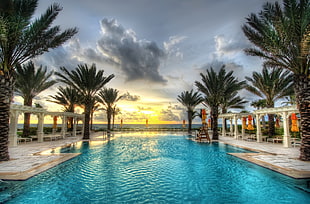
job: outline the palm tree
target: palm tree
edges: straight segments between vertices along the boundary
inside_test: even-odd
[[[251,106],[254,106],[252,107],[259,109],[257,110],[264,108],[266,108],[266,99],[260,99],[255,101],[254,100],[251,104]],[[262,124],[264,129],[266,129],[265,117],[262,117]],[[257,122],[259,122],[258,120]]]
[[[47,66],[43,69],[42,65],[36,70],[33,62],[31,61],[26,64],[22,66],[16,66],[16,74],[15,91],[16,95],[17,95],[21,96],[24,100],[24,105],[27,106],[32,106],[32,102],[35,97],[43,91],[49,88],[55,84],[56,83],[58,83],[54,80],[49,80],[49,79],[53,74],[53,72],[51,72],[47,73]],[[30,113],[24,113],[24,118],[23,135],[24,137],[28,137],[30,133]]]
[[[283,104],[287,106],[288,105],[292,106],[290,105],[296,105],[296,96],[295,95],[291,95],[289,96],[283,97],[287,100],[281,103],[282,104]]]
[[[117,105],[114,105],[113,109],[112,118],[112,130],[114,128],[115,124],[115,116],[119,114],[120,112],[120,108],[117,107]]]
[[[70,112],[74,113],[75,112],[75,108],[78,104],[79,106],[79,99],[78,92],[73,88],[69,86],[64,88],[60,86],[59,88],[58,86],[58,92],[56,92],[56,95],[52,96],[51,94],[50,97],[55,100],[47,100],[49,101],[63,106],[63,111],[66,112]],[[73,118],[68,118],[70,125],[70,127],[73,127]]]
[[[242,89],[245,83],[244,81],[239,82],[233,75],[233,71],[226,73],[225,66],[224,64],[220,69],[218,74],[214,71],[212,67],[208,70],[205,76],[202,72],[200,75],[202,79],[202,83],[197,81],[195,83],[199,90],[205,95],[203,104],[204,104],[210,108],[213,134],[213,139],[218,139],[218,120],[219,110],[220,106],[224,110],[229,107],[235,107],[227,104],[234,104],[228,101],[236,102],[236,107],[242,107],[242,104],[246,102],[244,100],[237,96],[237,92]],[[228,98],[232,96],[234,98]]]
[[[265,3],[262,10],[258,15],[252,14],[247,18],[247,22],[243,27],[243,31],[246,36],[255,46],[254,48],[246,49],[246,53],[253,56],[258,56],[264,59],[264,67],[276,67],[291,71],[294,76],[294,86],[297,104],[301,118],[301,127],[302,137],[300,158],[301,160],[310,161],[310,100],[309,102],[310,86],[309,70],[310,62],[309,58],[310,42],[310,14],[310,5],[309,0],[283,0],[283,6],[277,2],[273,3]]]
[[[62,9],[58,4],[52,4],[42,16],[37,19],[33,20],[33,16],[37,7],[38,0],[1,0],[0,7],[0,86],[0,161],[4,161],[9,160],[8,146],[9,124],[9,112],[12,99],[15,80],[14,76],[16,65],[21,64],[34,57],[42,54],[48,51],[61,45],[77,33],[77,28],[68,29],[63,32],[62,33],[59,26],[51,26],[54,20]]]
[[[84,132],[83,139],[90,139],[89,131],[90,117],[91,111],[93,107],[93,98],[96,97],[97,92],[115,76],[112,74],[107,77],[103,76],[104,70],[97,70],[95,64],[93,64],[89,68],[87,64],[80,64],[74,70],[70,71],[64,67],[60,67],[62,73],[58,72],[54,73],[59,77],[59,81],[64,83],[68,85],[77,90],[78,94],[80,97],[79,101],[84,108],[85,117],[84,128]]]
[[[294,92],[293,87],[293,79],[291,73],[288,71],[284,71],[281,69],[275,68],[270,70],[266,68],[263,68],[262,73],[254,72],[253,71],[252,78],[245,76],[246,80],[250,82],[246,87],[247,90],[252,93],[266,100],[266,108],[273,108],[274,104],[277,100],[290,95]],[[268,114],[268,130],[269,128],[268,134],[269,138],[275,134],[274,118],[274,114]]]
[[[180,96],[179,94],[177,100],[183,105],[187,108],[188,129],[188,132],[191,132],[192,126],[192,120],[194,119],[194,115],[195,111],[194,110],[196,106],[200,104],[203,100],[203,99],[199,93],[200,92],[194,92],[192,88],[191,91],[183,91]]]
[[[79,103],[79,99],[78,92],[73,88],[69,86],[64,88],[65,87],[60,86],[59,88],[58,86],[58,91],[54,96],[52,95],[49,96],[54,100],[47,100],[49,101],[63,106],[63,111],[66,112],[70,112],[74,113],[75,109],[75,108]]]
[[[96,111],[100,110],[99,97],[97,97],[97,96],[93,98],[91,102],[91,106],[90,121],[90,130],[93,130],[93,126],[94,114]]]
[[[224,93],[222,102],[220,105],[221,110],[222,114],[228,113],[227,112],[227,110],[231,108],[239,109],[243,109],[244,108],[244,104],[248,102],[244,100],[245,99],[238,96],[238,91],[242,89],[244,87],[245,83],[245,81],[239,82],[239,84],[235,78],[234,80],[230,81],[231,82],[226,85],[226,93]],[[227,124],[226,123],[226,118],[224,121],[224,127],[222,128],[226,128]]]
[[[110,131],[111,129],[111,120],[114,113],[115,103],[121,99],[122,97],[123,96],[118,96],[119,91],[117,89],[109,88],[103,88],[105,89],[101,90],[100,91],[98,94],[100,100],[99,100],[105,107],[105,108],[107,115],[107,130]]]

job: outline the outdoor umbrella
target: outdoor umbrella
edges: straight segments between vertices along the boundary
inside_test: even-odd
[[[251,115],[248,115],[248,124],[247,129],[250,130],[254,130],[254,128],[252,124],[252,121],[253,119]]]
[[[295,113],[292,113],[291,117],[292,123],[291,131],[294,132],[298,132],[299,130],[297,123],[298,119]]]

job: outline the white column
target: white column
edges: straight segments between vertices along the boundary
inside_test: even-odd
[[[234,124],[234,138],[237,139],[238,137],[238,126],[237,121],[238,119],[236,115],[233,116]]]
[[[226,132],[225,123],[226,118],[222,118],[222,136],[226,136]]]
[[[38,120],[38,128],[37,130],[38,142],[43,142],[44,130],[43,132],[44,118],[44,113],[39,113],[37,114]]]
[[[9,139],[9,146],[12,147],[18,146],[17,145],[17,128],[19,112],[17,111],[11,111],[10,113],[10,117],[9,132],[9,136],[8,141]]]
[[[76,137],[77,123],[77,117],[73,117],[73,131],[72,136],[75,137]]]
[[[67,128],[66,124],[67,118],[66,116],[62,116],[62,122],[61,135],[64,140]]]
[[[283,147],[291,147],[291,140],[289,132],[289,117],[288,112],[284,112],[282,113],[283,121],[284,134],[283,137]]]
[[[233,118],[230,118],[230,134],[233,134]]]
[[[246,137],[245,136],[245,130],[242,124],[242,138]],[[243,117],[241,117],[242,123],[243,125]]]
[[[261,115],[260,114],[256,114],[256,132],[257,142],[261,143],[262,141],[261,127],[260,120]]]

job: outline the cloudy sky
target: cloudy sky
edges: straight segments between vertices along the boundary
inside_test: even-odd
[[[117,104],[122,112],[117,116],[117,120],[123,119],[127,123],[137,122],[144,123],[147,117],[150,123],[179,123],[186,118],[184,109],[176,98],[184,90],[195,89],[194,82],[201,79],[199,75],[211,66],[217,70],[222,64],[226,64],[227,70],[233,70],[236,77],[240,80],[244,80],[244,76],[250,76],[253,70],[261,71],[261,61],[257,58],[244,55],[243,49],[251,45],[244,36],[241,29],[246,17],[252,12],[256,13],[261,10],[264,0],[147,0],[40,0],[36,15],[38,16],[42,13],[54,2],[58,3],[64,8],[55,21],[55,25],[60,25],[62,29],[76,26],[80,32],[62,46],[35,59],[36,64],[46,66],[51,70],[58,71],[60,66],[64,66],[69,69],[73,69],[79,64],[90,64],[95,63],[98,69],[103,69],[106,75],[114,74],[115,78],[106,86],[118,89],[120,93],[127,96]],[[50,111],[60,111],[62,108],[46,101],[49,95],[53,95],[61,84],[57,84],[52,88],[40,94],[34,102],[38,102]],[[245,91],[239,93],[249,101],[257,99]],[[104,117],[102,112],[97,112],[96,117],[96,122],[102,122]],[[22,101],[18,98],[14,98],[16,102]],[[247,109],[254,110],[248,104]]]

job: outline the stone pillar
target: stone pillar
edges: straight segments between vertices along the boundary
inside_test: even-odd
[[[73,129],[72,136],[75,137],[76,137],[77,123],[77,117],[73,117]]]
[[[232,136],[233,132],[233,118],[230,118],[230,133]]]
[[[17,138],[18,140],[17,132],[17,128],[19,112],[17,111],[11,111],[10,113],[9,136],[9,146],[12,147],[18,146],[17,145]]]
[[[62,116],[62,122],[61,135],[64,140],[65,138],[65,136],[67,128],[66,123],[67,125],[66,120],[67,122],[67,117],[66,116]]]
[[[291,138],[289,132],[289,116],[288,112],[284,112],[282,113],[283,121],[284,134],[283,137],[283,147],[291,147]]]
[[[225,123],[226,118],[222,118],[222,136],[226,136],[226,132]]]
[[[237,115],[234,115],[233,119],[234,121],[234,138],[237,139],[238,139],[238,128],[237,119],[238,121]]]
[[[242,137],[243,139],[245,136],[245,130],[243,126],[242,124]],[[243,125],[243,117],[241,117],[242,121],[242,123]]]
[[[261,125],[260,120],[261,116],[260,114],[256,114],[256,132],[257,142],[261,143],[262,141]]]
[[[38,142],[43,142],[44,130],[43,132],[44,118],[44,113],[39,113],[37,114],[38,120],[38,128],[37,130]]]

